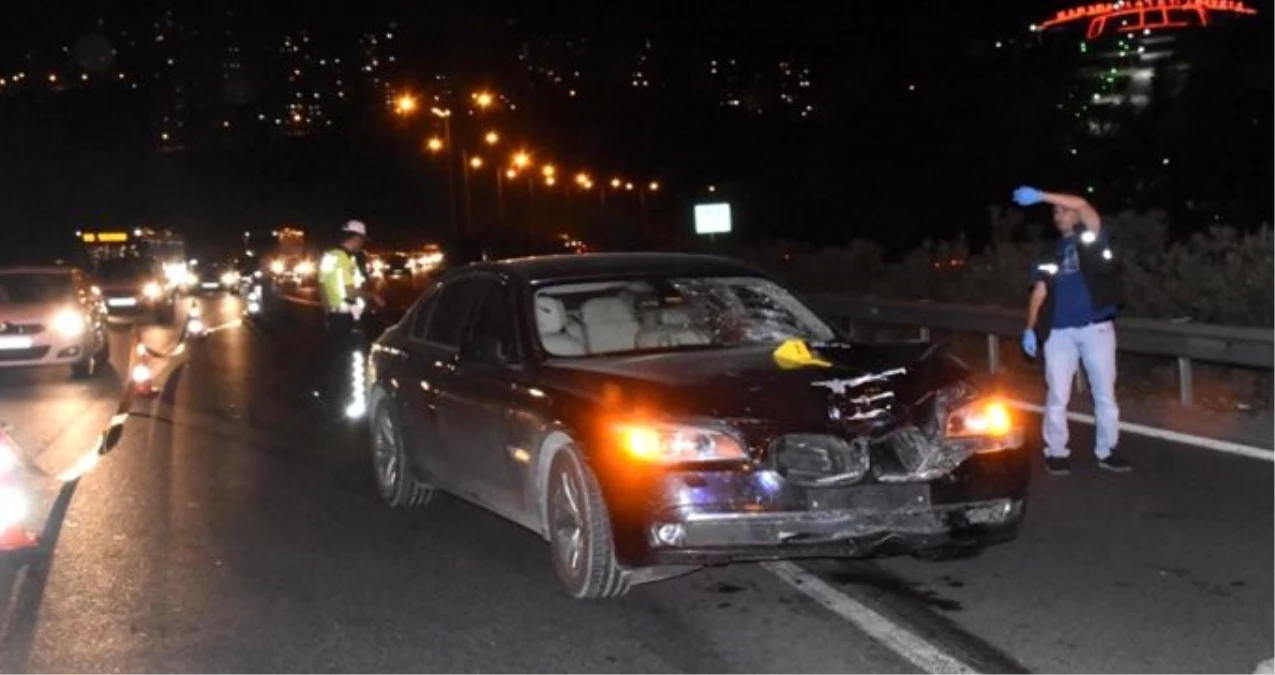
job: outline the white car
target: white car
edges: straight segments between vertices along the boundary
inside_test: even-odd
[[[0,368],[69,365],[75,378],[87,378],[109,363],[110,344],[107,325],[107,312],[100,293],[81,270],[60,266],[33,266],[29,267],[0,267]]]

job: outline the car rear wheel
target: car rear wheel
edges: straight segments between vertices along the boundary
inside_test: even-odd
[[[591,599],[617,597],[627,594],[630,587],[628,575],[616,562],[609,514],[593,473],[584,463],[573,446],[565,446],[557,451],[551,463],[545,494],[550,543],[555,569],[568,594],[577,599]]]
[[[373,467],[379,495],[391,507],[423,506],[433,499],[434,489],[412,478],[395,415],[389,405],[383,401],[376,406],[372,424]]]

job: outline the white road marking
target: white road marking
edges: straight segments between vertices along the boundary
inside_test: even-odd
[[[1275,462],[1275,450],[1173,431],[1140,424],[1121,421],[1118,426],[1122,431],[1182,444],[1192,445],[1212,450],[1271,462]],[[1037,413],[1044,413],[1041,406],[1021,401],[1009,400],[1008,404],[1012,407]],[[1067,415],[1069,419],[1091,425],[1095,424],[1095,419],[1092,415],[1069,411]]]
[[[857,627],[872,638],[927,673],[978,673],[972,667],[949,655],[919,636],[898,625],[876,611],[834,588],[814,575],[807,572],[793,562],[762,563],[762,567],[802,593]]]

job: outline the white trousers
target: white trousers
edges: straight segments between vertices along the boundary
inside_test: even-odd
[[[1107,457],[1118,442],[1119,410],[1115,396],[1116,368],[1116,337],[1114,324],[1110,321],[1083,327],[1053,329],[1044,346],[1045,370],[1048,391],[1044,409],[1042,433],[1047,457],[1066,457],[1070,455],[1067,410],[1078,363],[1083,363],[1094,402],[1096,425],[1095,456],[1100,459]]]

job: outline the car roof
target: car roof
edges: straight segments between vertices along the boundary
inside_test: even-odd
[[[63,274],[68,275],[72,273],[73,268],[68,266],[50,265],[26,265],[22,266],[0,266],[0,275],[23,274]]]
[[[482,269],[505,272],[518,277],[531,284],[562,280],[615,276],[620,277],[648,274],[676,276],[765,276],[763,272],[742,262],[727,257],[699,254],[647,252],[619,253],[558,254],[518,258],[472,264],[461,269]]]

